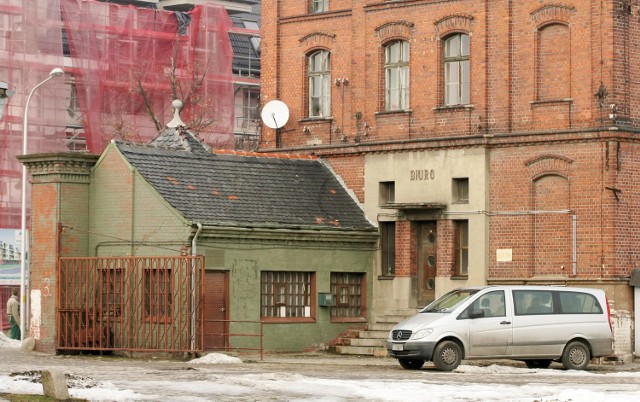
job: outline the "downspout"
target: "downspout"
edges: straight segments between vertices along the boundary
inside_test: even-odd
[[[195,346],[195,339],[196,317],[196,303],[195,299],[196,293],[196,288],[195,273],[196,269],[195,262],[195,257],[192,261],[191,282],[191,346],[191,350],[194,350]],[[203,228],[202,224],[198,222],[194,222],[197,227],[197,230],[192,240],[191,249],[191,254],[194,258],[197,254],[197,240]]]

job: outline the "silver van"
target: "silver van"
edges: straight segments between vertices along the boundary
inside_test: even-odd
[[[501,358],[525,361],[528,368],[548,368],[552,361],[559,361],[568,369],[585,369],[592,358],[610,355],[612,351],[612,332],[609,306],[604,291],[600,289],[551,286],[485,286],[487,287],[460,288],[447,293],[423,309],[417,314],[399,323],[390,332],[387,341],[388,354],[397,359],[404,369],[420,369],[426,361],[432,361],[438,370],[453,371],[463,359],[496,359]]]

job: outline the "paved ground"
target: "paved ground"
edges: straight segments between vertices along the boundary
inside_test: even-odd
[[[425,373],[431,379],[440,383],[456,383],[463,379],[459,376],[451,376],[437,372],[428,367],[421,371],[408,371],[401,368],[395,359],[387,357],[353,356],[343,356],[321,353],[289,354],[266,354],[262,360],[257,356],[240,356],[245,364],[218,365],[209,369],[202,368],[179,359],[155,358],[140,355],[131,357],[88,355],[76,355],[70,356],[52,355],[35,352],[24,352],[19,349],[0,349],[0,375],[7,376],[18,373],[25,373],[47,369],[56,369],[75,376],[89,378],[96,381],[135,385],[137,392],[144,392],[143,385],[139,388],[135,383],[143,384],[169,382],[189,384],[214,374],[218,376],[242,376],[254,374],[259,375],[266,373],[293,373],[311,377],[360,380],[376,379],[392,381],[398,379],[425,378]],[[589,371],[595,373],[618,372],[640,372],[640,359],[624,364],[603,363],[589,365]],[[463,364],[485,366],[495,364],[525,367],[522,362],[500,361],[465,361]],[[497,381],[486,373],[472,377],[475,383],[488,383]],[[162,390],[166,400],[179,400],[182,391]],[[521,382],[525,384],[531,381],[521,374],[507,380],[515,385]],[[549,381],[558,383],[567,379],[551,377]],[[628,380],[620,378],[623,383]]]

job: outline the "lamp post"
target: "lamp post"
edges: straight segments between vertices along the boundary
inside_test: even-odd
[[[24,340],[26,311],[25,307],[26,303],[25,285],[26,277],[26,262],[28,254],[28,248],[26,232],[26,190],[27,174],[26,167],[23,163],[22,170],[22,183],[21,206],[21,266],[20,289],[21,300],[20,317],[20,332],[21,340]],[[53,78],[60,76],[65,72],[60,68],[53,68],[48,77],[33,87],[27,98],[24,109],[23,130],[23,155],[26,155],[28,151],[27,147],[28,125],[28,113],[30,100],[37,89]]]

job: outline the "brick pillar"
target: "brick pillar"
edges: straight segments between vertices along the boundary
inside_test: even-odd
[[[30,309],[27,313],[27,335],[36,338],[36,350],[55,354],[56,348],[57,264],[58,256],[87,256],[87,232],[89,220],[89,187],[91,170],[100,156],[83,153],[50,153],[17,156],[18,160],[25,165],[32,178],[31,205],[30,254],[29,277],[27,287]],[[59,234],[60,225],[72,227],[80,230],[69,230]]]

